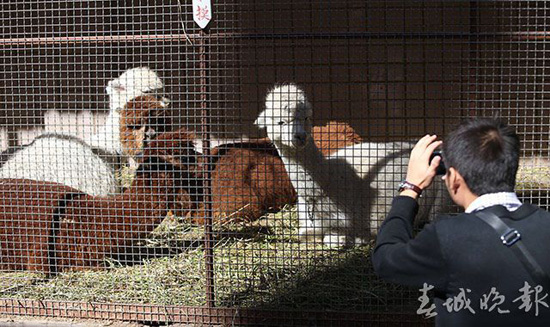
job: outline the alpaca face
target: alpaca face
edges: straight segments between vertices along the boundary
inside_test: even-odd
[[[150,69],[146,67],[138,67],[126,71],[117,78],[108,82],[106,89],[106,91],[110,98],[110,108],[112,111],[117,110],[121,110],[127,102],[150,91],[163,88],[163,84],[158,75]]]
[[[170,125],[166,109],[168,105],[168,100],[164,98],[159,99],[153,96],[145,95],[136,98],[128,102],[121,111],[120,126],[120,137],[124,154],[134,158],[140,155],[147,143],[155,137],[157,133],[164,132],[166,128]]]
[[[272,142],[280,143],[288,147],[301,148],[306,144],[311,131],[311,124],[310,120],[312,113],[311,105],[307,100],[303,91],[293,84],[284,84],[276,87],[268,93],[265,104],[266,108],[259,116],[255,123],[259,128],[266,128],[268,135]]]
[[[199,168],[195,166],[198,155],[194,148],[195,135],[181,127],[179,130],[174,131],[161,134],[145,146],[141,160],[148,158],[155,157],[160,158],[164,162],[172,164],[174,167],[183,168],[187,171],[194,171]]]

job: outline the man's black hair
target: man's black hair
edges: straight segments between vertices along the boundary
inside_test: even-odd
[[[465,121],[444,140],[443,155],[446,167],[453,167],[462,175],[466,183],[472,192],[479,196],[489,193],[504,192],[513,192],[515,185],[519,161],[520,142],[514,128],[496,119],[484,118],[476,118]]]

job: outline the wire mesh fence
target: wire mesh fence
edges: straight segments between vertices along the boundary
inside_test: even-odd
[[[383,326],[429,325],[433,322],[417,315],[419,290],[387,284],[375,276],[370,259],[376,232],[406,171],[407,156],[414,141],[428,132],[443,135],[465,116],[499,116],[517,127],[524,143],[517,190],[526,201],[546,205],[549,121],[546,80],[547,3],[531,1],[287,1],[191,1],[169,0],[141,1],[7,1],[0,3],[0,145],[3,151],[0,160],[0,309],[3,313],[162,322],[185,322],[200,325],[360,325],[366,323]],[[423,198],[422,217],[426,222],[441,212],[453,212],[441,186]],[[209,24],[202,30],[197,21]]]

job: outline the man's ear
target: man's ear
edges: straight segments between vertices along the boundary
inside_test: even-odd
[[[450,189],[453,193],[457,193],[456,192],[463,182],[464,180],[462,176],[460,174],[455,168],[449,166],[447,176],[445,177],[448,181],[448,184]]]
[[[254,124],[260,128],[266,128],[267,126],[266,112],[264,110],[258,117],[255,121]]]

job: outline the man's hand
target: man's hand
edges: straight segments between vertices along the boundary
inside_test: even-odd
[[[436,174],[436,170],[442,157],[438,156],[434,157],[431,163],[429,161],[432,154],[436,148],[442,144],[442,141],[436,141],[437,135],[426,135],[417,142],[411,153],[407,172],[406,181],[419,187],[423,190],[430,186]],[[406,190],[401,194],[416,198],[418,195],[414,191]]]

